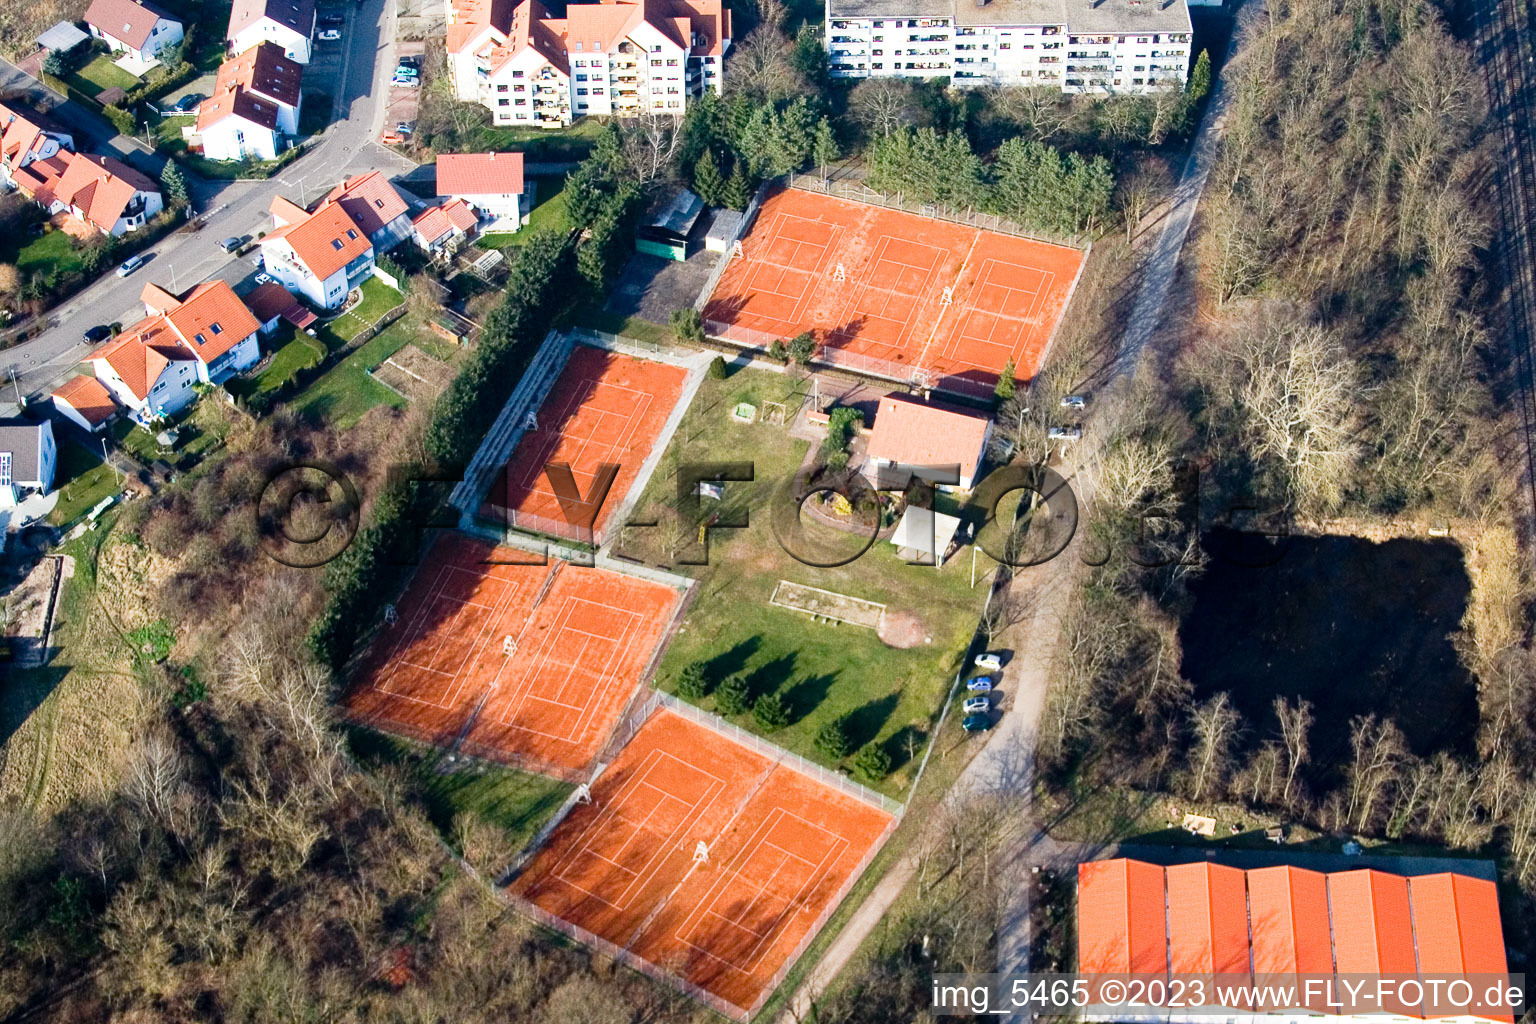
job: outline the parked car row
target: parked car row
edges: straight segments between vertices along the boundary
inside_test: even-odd
[[[961,724],[965,732],[977,732],[989,730],[993,723],[990,713],[993,708],[991,693],[999,678],[988,673],[1000,672],[1002,665],[1002,656],[994,652],[985,652],[973,658],[973,666],[982,672],[966,682],[966,689],[970,695],[963,701],[962,708],[965,716]]]
[[[391,84],[411,88],[420,87],[420,66],[421,58],[417,56],[402,56],[397,62]]]

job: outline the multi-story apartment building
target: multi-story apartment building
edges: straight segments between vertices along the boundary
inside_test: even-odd
[[[586,114],[628,116],[648,113],[683,114],[690,98],[721,89],[724,56],[730,45],[730,13],[719,0],[616,0],[568,5],[566,18],[553,18],[538,0],[450,0],[447,42],[450,72],[457,98],[491,108],[494,123],[559,128]]]
[[[954,85],[1050,86],[1068,93],[1148,93],[1168,84],[1182,86],[1190,66],[1191,22],[1187,0],[828,0],[826,26],[830,68],[833,77],[858,78],[885,76],[950,79]]]

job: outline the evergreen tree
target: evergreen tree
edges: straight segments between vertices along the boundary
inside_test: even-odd
[[[744,211],[751,201],[753,189],[746,177],[739,161],[726,186],[722,199],[724,205],[734,210]]]
[[[69,65],[62,52],[58,50],[50,50],[43,60],[42,69],[45,73],[54,77],[60,78],[69,73]]]
[[[788,350],[784,342],[780,339],[775,339],[768,347],[768,353],[769,357],[780,362],[788,362],[789,358]]]
[[[678,676],[676,689],[679,695],[690,700],[696,700],[704,696],[708,689],[708,678],[703,663],[695,662],[687,665]]]
[[[994,394],[999,404],[1006,401],[1014,396],[1016,390],[1015,377],[1015,366],[1011,356],[1006,362],[994,390]]]
[[[753,704],[753,716],[758,726],[766,732],[773,732],[787,725],[790,717],[788,709],[777,693],[766,693],[759,696]]]
[[[726,187],[726,183],[711,149],[706,147],[694,166],[693,183],[693,190],[707,205],[716,206],[721,205]]]
[[[1191,106],[1203,99],[1209,92],[1211,84],[1211,65],[1208,51],[1202,50],[1191,72],[1186,91],[1186,96]]]
[[[857,775],[870,782],[879,782],[889,773],[891,766],[891,757],[883,746],[872,742],[861,748],[854,760],[854,770]]]
[[[818,732],[814,741],[817,750],[833,761],[839,761],[848,754],[850,745],[843,717],[838,717],[826,723]]]
[[[673,312],[670,317],[670,325],[677,338],[681,341],[696,344],[702,343],[705,339],[705,330],[701,314],[694,307],[683,307]]]
[[[173,206],[185,205],[189,198],[188,184],[185,176],[177,164],[173,161],[167,161],[160,178],[166,194]]]
[[[804,332],[791,340],[788,345],[788,354],[791,359],[802,366],[808,366],[816,352],[816,344],[812,332]]]
[[[819,165],[821,175],[824,179],[827,174],[827,165],[840,156],[829,118],[823,117],[817,123],[813,144],[812,155],[814,161]]]
[[[723,356],[717,356],[710,362],[707,373],[710,379],[719,380],[723,380],[727,378],[728,374],[728,368]]]
[[[715,692],[716,709],[721,715],[732,716],[740,714],[747,710],[750,705],[750,690],[746,677],[738,673],[728,677],[720,683]]]

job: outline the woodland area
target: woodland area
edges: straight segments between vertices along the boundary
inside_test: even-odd
[[[1446,846],[1498,857],[1520,885],[1536,890],[1536,750],[1526,608],[1530,591],[1515,537],[1514,474],[1502,466],[1501,421],[1492,399],[1506,370],[1498,342],[1486,335],[1491,146],[1476,65],[1433,6],[1421,0],[1358,0],[1344,5],[1300,0],[1270,7],[1274,19],[1230,68],[1235,88],[1223,150],[1203,198],[1196,248],[1201,321],[1162,367],[1146,367],[1098,442],[1097,500],[1086,527],[1105,550],[1136,552],[1084,570],[1072,600],[1042,731],[1049,792],[1058,803],[1115,786],[1269,810],[1324,833]],[[1309,701],[1277,697],[1263,723],[1244,721],[1228,692],[1200,696],[1180,673],[1180,620],[1189,610],[1189,586],[1209,558],[1179,519],[1189,512],[1188,473],[1198,463],[1200,507],[1266,509],[1264,528],[1290,523],[1316,531],[1335,519],[1362,524],[1449,523],[1465,558],[1471,593],[1454,647],[1477,685],[1476,757],[1411,749],[1397,724],[1380,713],[1352,717],[1336,763],[1318,764],[1316,709]],[[1525,940],[1519,921],[1507,922],[1513,946]],[[1320,791],[1306,781],[1327,776],[1341,781]]]

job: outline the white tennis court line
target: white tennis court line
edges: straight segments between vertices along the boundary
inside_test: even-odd
[[[725,874],[708,890],[709,898],[686,917],[674,935],[679,941],[734,970],[746,974],[752,974],[772,942],[782,931],[787,920],[805,906],[806,892],[828,874],[827,862],[841,855],[851,844],[848,839],[781,807],[775,807],[754,832],[753,838],[738,853]],[[729,893],[735,899],[737,890],[756,890],[744,907],[752,908],[767,891],[772,877],[756,883],[740,878],[745,867],[765,847],[785,855],[779,869],[791,859],[810,866],[812,870],[762,932],[713,909]],[[738,930],[757,937],[744,964],[727,959],[712,950],[694,943],[688,935],[696,934],[706,917],[713,917]],[[831,842],[819,861],[814,862],[772,842],[768,837],[774,827],[784,818],[793,818],[830,838]],[[782,894],[774,893],[775,898],[783,898]]]
[[[621,912],[626,909],[637,888],[642,888],[660,869],[662,863],[675,848],[675,838],[695,821],[726,787],[726,782],[706,770],[664,751],[653,749],[632,778],[610,799],[605,798],[602,809],[582,830],[579,837],[582,841],[557,863],[550,875]],[[666,834],[650,832],[651,837],[660,836],[643,868],[618,896],[622,902],[616,903],[586,888],[578,882],[566,876],[565,871],[581,855],[586,854],[594,836],[606,830],[608,823],[628,802],[633,792],[642,786],[668,795],[680,804],[688,803],[663,787],[650,782],[649,778],[663,758],[708,780],[705,792],[692,803],[686,815]],[[620,849],[626,849],[641,832],[638,828]],[[592,852],[591,857],[612,863],[610,858]]]
[[[780,240],[791,242],[796,246],[792,262],[788,264],[780,264],[758,256],[748,257],[753,266],[744,283],[747,290],[758,289],[761,293],[783,299],[791,299],[794,303],[791,314],[783,320],[790,322],[799,320],[806,302],[841,231],[839,225],[830,225],[831,237],[825,242],[813,242],[784,235],[785,224],[792,221],[810,224],[822,223],[792,214],[777,213],[768,239],[761,249],[769,249]],[[758,271],[770,267],[780,271],[779,284],[783,282],[784,272],[793,271],[806,276],[797,295],[758,285]],[[807,268],[800,258],[801,248],[821,250]],[[777,317],[766,317],[770,319],[782,319]]]
[[[840,330],[834,332],[840,337],[885,345],[899,350],[904,349],[909,335],[915,327],[916,314],[924,304],[919,296],[890,287],[870,283],[870,273],[862,274],[857,292],[847,300],[839,317],[840,326],[845,326],[855,319],[878,320],[898,325],[897,339],[889,343],[862,337],[863,331],[851,333]],[[884,233],[876,244],[875,254],[869,264],[871,272],[884,263],[917,271],[932,283],[936,281],[935,272],[947,251],[923,242],[900,239],[905,245],[923,247],[933,256],[926,268],[888,257],[886,252],[894,238]],[[904,314],[897,316],[885,315],[891,304],[896,299],[908,300],[911,304]],[[885,299],[878,312],[872,309],[871,293],[882,293]]]
[[[1021,316],[991,310],[972,305],[965,311],[956,331],[945,344],[944,357],[979,368],[998,369],[954,355],[963,343],[970,342],[1006,349],[1011,355],[1030,325],[1030,320],[1039,310],[1045,297],[1054,285],[1055,272],[996,259],[988,258],[983,262],[981,271],[971,289],[973,295],[985,287],[1000,288],[1010,293],[1029,294],[1028,312]],[[1032,291],[992,281],[993,272],[1001,267],[1031,272],[1040,275],[1040,285]],[[970,326],[977,313],[993,318],[985,338],[969,333]],[[994,341],[999,324],[1005,321],[1018,325],[1011,343]]]
[[[566,596],[555,620],[545,634],[534,662],[523,670],[514,690],[518,695],[514,706],[505,707],[499,717],[499,723],[531,734],[573,743],[583,737],[597,709],[618,684],[619,652],[627,651],[627,643],[643,613],[615,607],[577,596]],[[562,682],[561,689],[581,670],[595,662],[603,666],[601,673],[586,690],[586,700],[578,706],[533,693],[533,684],[558,650],[569,653],[572,635],[585,637],[580,652],[576,653]],[[517,722],[529,700],[579,711],[570,730],[563,734],[551,733]],[[571,627],[569,623],[580,605],[627,616],[617,637],[610,637]],[[608,645],[608,650],[594,656],[587,653],[595,640]]]
[[[585,452],[586,444],[595,435],[595,431],[585,435],[575,434],[563,425],[557,432],[552,423],[572,424],[577,419],[582,405],[598,393],[600,388],[629,392],[634,398],[635,406],[642,411],[648,409],[652,397],[650,393],[600,379],[588,377],[580,380],[577,387],[568,393],[557,414],[548,420],[549,425],[541,428],[545,438],[553,434],[555,447],[550,447],[548,442],[542,442],[536,448],[536,453],[543,453],[522,467],[522,484],[525,490],[532,490],[539,476],[544,473],[549,458],[564,440],[572,440],[584,442],[578,456]],[[600,423],[603,418],[624,414],[599,408],[592,408]],[[633,409],[628,415],[632,420],[636,414]]]
[[[655,396],[650,392],[589,378],[584,382],[593,386],[581,396],[581,401],[586,401],[598,386],[630,392],[634,397],[635,407],[628,415],[626,423],[620,430],[618,440],[607,443],[592,441],[592,434],[584,437],[561,432],[556,438],[553,447],[541,446],[542,456],[524,466],[521,486],[526,498],[537,497],[559,500],[553,489],[542,487],[542,479],[547,477],[546,469],[550,458],[564,441],[573,440],[580,442],[580,446],[568,462],[578,485],[591,482],[596,476],[596,466],[606,462],[615,462],[614,454],[633,449],[635,436],[648,413]],[[600,455],[594,455],[592,461],[587,461],[587,450],[594,445],[607,449]],[[600,418],[617,417],[624,414],[594,408]],[[584,474],[591,478],[585,481],[580,478]],[[581,467],[591,465],[590,471]]]
[[[415,645],[420,639],[425,627],[425,618],[440,600],[458,600],[445,597],[442,592],[450,573],[458,572],[477,577],[483,575],[458,566],[448,565],[440,569],[427,598],[412,618],[410,628],[415,631],[394,650],[399,656],[390,658],[389,667],[375,686],[379,691],[397,698],[446,710],[454,706],[466,682],[462,671],[482,653],[487,641],[487,632],[505,616],[507,609],[522,591],[523,582],[499,577],[485,577],[499,581],[505,588],[481,623],[474,640],[457,666],[450,672],[418,663],[398,653]],[[427,701],[411,694],[393,690],[389,685],[401,665],[422,672],[427,672],[448,677],[453,682],[440,701]],[[460,606],[487,607],[460,601]],[[434,653],[443,646],[440,640],[433,648]]]

